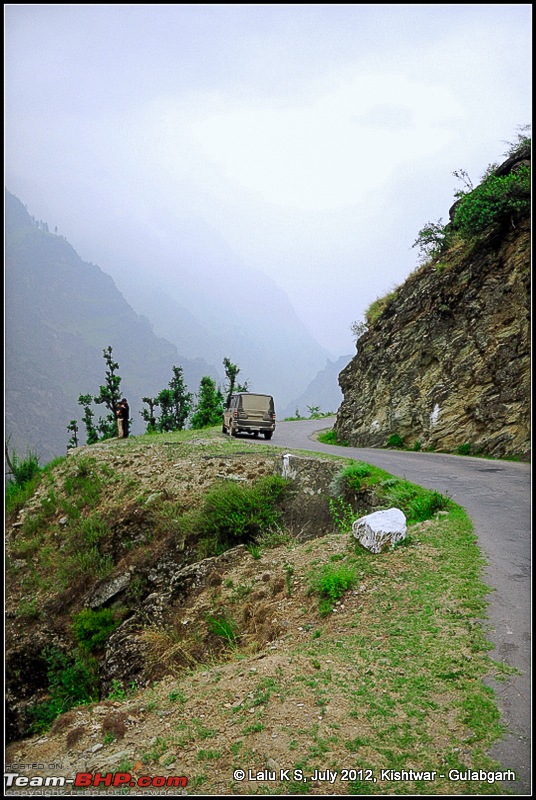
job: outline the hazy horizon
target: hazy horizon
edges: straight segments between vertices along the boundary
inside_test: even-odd
[[[334,358],[354,351],[351,323],[360,319],[370,303],[404,281],[419,262],[413,244],[425,222],[446,219],[459,184],[452,172],[464,168],[476,185],[490,162],[500,162],[520,127],[531,121],[531,5],[356,5],[17,5],[4,5],[5,31],[5,186],[27,206],[28,212],[65,236],[83,260],[94,262],[112,276],[128,301],[132,284],[152,280],[165,287],[177,283],[179,261],[199,277],[199,285],[222,281],[234,261],[244,270],[264,272],[280,287],[313,337]],[[269,314],[261,294],[250,301]]]

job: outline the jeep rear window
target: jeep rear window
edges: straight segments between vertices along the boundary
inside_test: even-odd
[[[242,395],[242,406],[243,410],[260,411],[272,410],[273,406],[273,400],[270,396],[250,394],[252,395]]]

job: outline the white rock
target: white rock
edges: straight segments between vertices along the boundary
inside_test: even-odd
[[[406,517],[400,509],[392,508],[387,510],[378,511],[362,517],[354,522],[352,528],[354,537],[358,540],[363,547],[374,553],[380,553],[385,550],[392,547],[406,537]]]

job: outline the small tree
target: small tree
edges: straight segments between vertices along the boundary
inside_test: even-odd
[[[71,437],[68,442],[67,447],[70,448],[74,448],[78,447],[78,424],[76,420],[71,420],[66,429],[71,433]]]
[[[86,430],[86,441],[88,445],[96,443],[99,439],[98,432],[94,424],[94,413],[90,407],[93,400],[92,395],[79,395],[78,403],[84,408],[83,424],[84,423]]]
[[[224,368],[227,381],[225,389],[226,392],[225,407],[228,408],[230,403],[230,398],[234,391],[241,392],[248,392],[248,384],[247,380],[244,384],[237,384],[236,380],[239,373],[240,369],[237,365],[232,363],[229,358],[225,357],[223,361]]]
[[[217,388],[214,380],[205,375],[201,380],[198,396],[198,400],[195,412],[191,419],[191,426],[195,429],[214,426],[221,424],[224,404],[224,398],[222,392]]]
[[[172,408],[173,430],[182,430],[191,411],[193,402],[193,397],[187,390],[183,375],[182,367],[172,366],[173,377],[169,384],[172,395]]]
[[[103,439],[111,438],[117,435],[117,408],[121,398],[120,389],[121,377],[115,373],[119,368],[119,364],[113,358],[113,354],[112,347],[110,346],[103,350],[103,356],[107,365],[106,376],[106,384],[100,386],[99,396],[94,397],[94,402],[98,404],[104,404],[109,411],[109,413],[106,417],[99,419],[97,427]]]
[[[147,432],[150,433],[157,431],[157,421],[155,415],[155,407],[159,405],[159,401],[158,398],[143,397],[142,402],[148,404],[148,409],[143,409],[139,412],[144,420],[147,424]]]
[[[421,261],[437,258],[445,249],[447,245],[447,230],[441,219],[436,222],[429,222],[420,230],[417,238],[411,247],[418,247]]]
[[[356,344],[359,339],[367,332],[368,328],[366,322],[362,321],[355,321],[351,323],[350,328],[351,332]]]
[[[158,395],[156,399],[157,403],[160,407],[160,417],[157,423],[157,430],[160,432],[168,432],[174,430],[173,399],[173,393],[171,389],[163,389]]]

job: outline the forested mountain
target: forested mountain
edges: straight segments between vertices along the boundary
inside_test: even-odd
[[[121,390],[130,402],[134,433],[142,433],[144,425],[139,413],[143,396],[153,396],[169,384],[173,365],[182,366],[189,391],[196,392],[203,374],[218,377],[221,365],[211,366],[202,359],[186,359],[172,343],[156,336],[149,321],[135,312],[120,293],[111,277],[94,264],[84,262],[65,239],[48,231],[46,224],[36,222],[17,198],[6,191],[5,198],[5,415],[6,433],[10,446],[22,454],[30,448],[38,453],[42,463],[57,455],[64,455],[69,436],[66,427],[71,419],[81,420],[82,410],[77,401],[80,394],[97,394],[105,379],[104,349],[111,346],[122,378]]]

